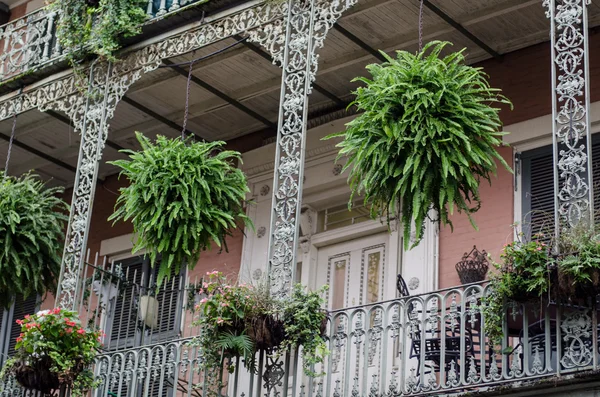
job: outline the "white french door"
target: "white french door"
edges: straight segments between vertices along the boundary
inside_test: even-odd
[[[388,250],[390,234],[386,233],[381,233],[370,236],[359,238],[346,242],[335,244],[318,249],[317,270],[317,288],[329,284],[329,290],[327,295],[329,311],[359,305],[372,303],[395,297],[395,290],[385,290],[391,284],[385,281],[391,277],[395,279],[396,275],[396,264],[390,264],[388,258],[389,254]]]

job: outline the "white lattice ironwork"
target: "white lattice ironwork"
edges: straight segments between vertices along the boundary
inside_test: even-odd
[[[543,4],[547,9],[546,14],[551,22],[553,108],[553,132],[555,172],[555,217],[557,238],[560,231],[561,222],[571,227],[582,221],[589,221],[593,206],[593,190],[591,186],[591,153],[589,107],[589,64],[587,7],[591,0],[544,0]]]

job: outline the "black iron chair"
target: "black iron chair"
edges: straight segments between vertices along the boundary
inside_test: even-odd
[[[420,376],[421,366],[422,349],[424,349],[424,368],[428,368],[432,372],[440,372],[442,364],[442,339],[444,339],[444,364],[446,372],[450,370],[451,363],[454,362],[456,371],[459,371],[461,354],[460,355],[461,339],[465,341],[465,361],[468,361],[475,353],[470,329],[465,329],[465,336],[461,336],[460,325],[453,325],[446,321],[444,325],[443,329],[427,329],[423,331],[417,322],[417,328],[412,330],[411,345],[409,357],[417,359],[418,363],[416,376]],[[398,274],[397,279],[397,289],[400,297],[405,298],[410,297],[410,293],[404,280],[402,275]],[[407,307],[407,316],[420,315],[422,312],[415,310],[415,305],[411,302]],[[422,340],[422,334],[426,334],[424,340]]]

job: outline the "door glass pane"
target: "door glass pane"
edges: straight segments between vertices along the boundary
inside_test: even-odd
[[[367,266],[367,303],[373,303],[379,301],[380,293],[379,289],[380,273],[381,252],[373,252],[368,254]]]
[[[347,258],[342,259],[334,260],[333,267],[334,280],[333,283],[333,290],[332,309],[334,310],[344,308],[345,284],[346,276]]]

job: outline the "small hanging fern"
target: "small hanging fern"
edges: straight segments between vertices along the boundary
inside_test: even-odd
[[[404,245],[408,250],[413,220],[416,230],[415,247],[423,237],[425,221],[431,208],[437,212],[440,223],[453,226],[449,218],[455,207],[468,215],[472,225],[477,228],[470,214],[480,208],[479,185],[481,178],[490,181],[490,175],[496,172],[495,159],[510,171],[509,167],[496,149],[502,142],[501,121],[494,103],[511,104],[498,90],[490,87],[481,68],[466,66],[463,50],[441,58],[442,51],[450,42],[431,42],[417,55],[398,50],[396,60],[383,53],[388,62],[366,66],[373,80],[361,77],[352,80],[363,82],[366,86],[356,89],[354,105],[363,113],[347,125],[347,130],[324,138],[342,137],[338,159],[344,156],[349,157],[343,170],[350,169],[349,182],[353,196],[364,194],[365,205],[370,206],[373,219],[386,216],[388,224],[394,219],[401,219],[404,231]]]
[[[134,252],[146,249],[153,265],[161,261],[156,283],[160,286],[164,278],[180,270],[182,264],[187,263],[191,268],[196,264],[201,251],[210,249],[213,241],[220,247],[225,243],[225,238],[240,220],[251,226],[243,207],[246,194],[249,190],[245,176],[241,170],[235,167],[234,162],[241,161],[240,153],[233,151],[220,151],[225,142],[192,142],[158,136],[155,144],[140,133],[135,133],[143,149],[139,152],[124,150],[132,160],[119,160],[111,162],[122,170],[120,175],[126,176],[130,182],[129,186],[121,189],[114,213],[108,219],[131,221],[138,238],[134,246]]]
[[[33,294],[43,295],[47,291],[54,292],[61,267],[61,253],[65,222],[68,218],[68,205],[56,196],[64,190],[60,188],[46,188],[44,184],[36,175],[26,174],[21,177],[4,177],[4,172],[0,171],[0,238],[0,306],[8,308],[17,294],[27,297]]]

